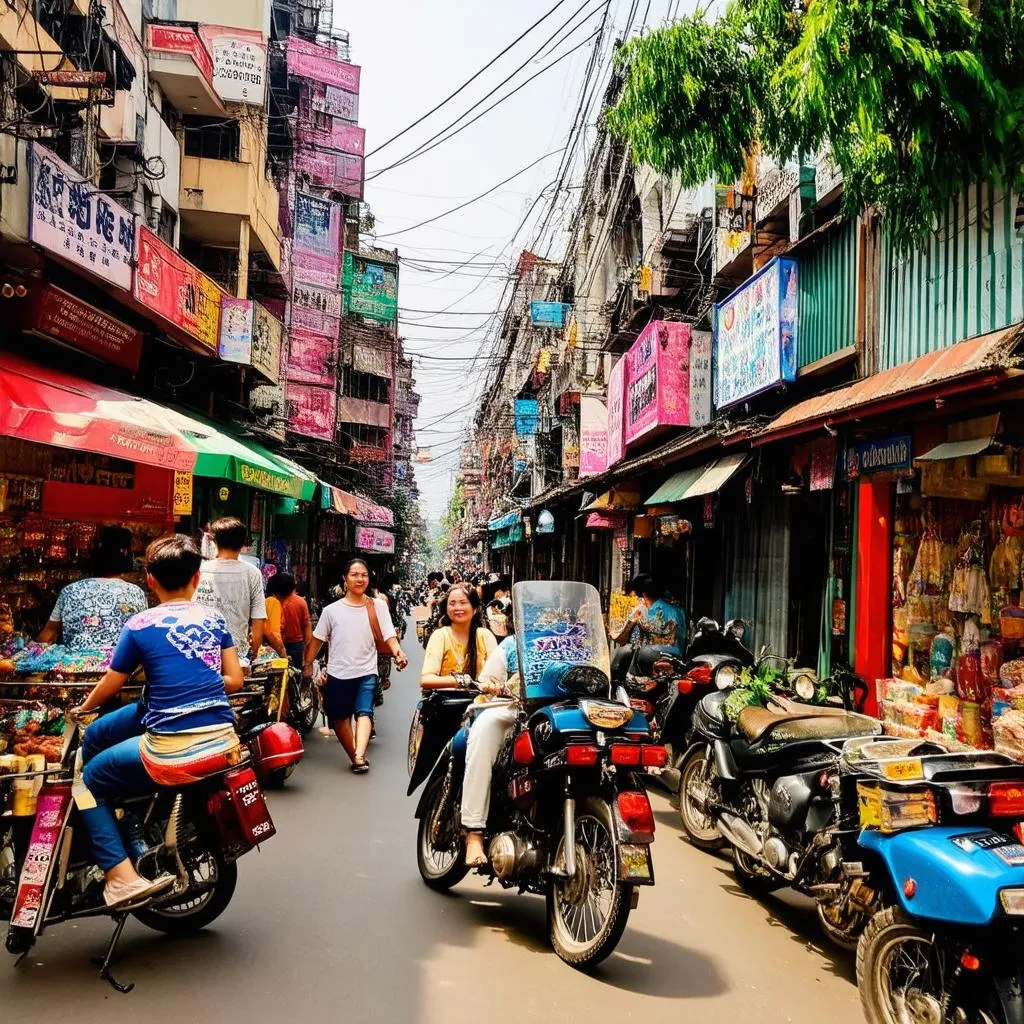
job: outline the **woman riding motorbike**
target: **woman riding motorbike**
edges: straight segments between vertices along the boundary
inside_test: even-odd
[[[442,610],[441,627],[434,631],[427,646],[421,678],[421,689],[463,688],[477,676],[498,645],[491,631],[479,625],[480,597],[472,586],[465,584],[453,584],[446,596]],[[467,838],[466,860],[468,864],[486,863],[482,833],[485,823],[471,822]],[[502,687],[489,683],[482,683],[481,692],[498,694]]]
[[[105,873],[104,899],[109,908],[134,909],[174,883],[173,875],[164,875],[153,881],[140,877],[128,857],[114,812],[118,799],[151,792],[159,785],[182,785],[238,762],[240,756],[234,716],[226,695],[242,688],[244,678],[230,632],[221,614],[192,600],[198,583],[201,561],[199,549],[191,538],[177,534],[152,541],[146,552],[147,582],[161,603],[130,618],[125,627],[107,672],[81,705],[69,713],[75,718],[99,709],[115,698],[137,667],[145,668],[147,688],[146,702],[128,705],[97,720],[86,728],[80,751],[83,768],[81,784],[76,783],[74,795],[92,842],[96,861]]]

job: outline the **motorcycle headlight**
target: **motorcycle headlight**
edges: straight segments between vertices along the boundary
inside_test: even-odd
[[[737,684],[738,678],[738,674],[734,666],[730,665],[725,665],[719,668],[715,676],[715,685],[720,690],[725,690],[733,687]]]
[[[632,718],[634,713],[632,709],[623,705],[608,702],[583,700],[579,703],[581,711],[585,719],[596,728],[613,730],[625,726]]]
[[[585,665],[573,665],[565,672],[560,681],[560,686],[564,692],[582,696],[597,697],[607,697],[609,693],[609,680],[603,671],[595,666]]]
[[[815,700],[817,689],[816,684],[813,678],[805,674],[801,674],[796,678],[794,687],[796,694],[800,700],[807,702]]]
[[[1000,902],[1004,911],[1008,915],[1019,916],[1024,915],[1024,889],[1017,888],[1017,889],[1002,889],[999,894]]]

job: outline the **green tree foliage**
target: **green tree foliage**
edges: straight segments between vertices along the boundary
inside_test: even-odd
[[[635,158],[661,171],[678,173],[685,187],[699,184],[712,175],[729,183],[739,177],[744,153],[759,148],[779,162],[829,146],[844,176],[847,211],[875,205],[887,213],[899,243],[910,246],[928,232],[953,195],[969,182],[988,181],[1016,187],[1024,176],[1024,0],[807,0],[806,4],[774,0],[734,0],[725,17],[710,23],[702,12],[629,43],[619,54],[626,76],[621,98],[609,115],[609,130],[632,145]]]
[[[454,538],[458,532],[464,519],[465,509],[465,501],[461,484],[458,484],[453,492],[449,501],[449,506],[441,518],[441,536],[439,545],[442,552],[450,548]]]

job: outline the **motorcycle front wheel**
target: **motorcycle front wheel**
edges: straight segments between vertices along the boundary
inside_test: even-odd
[[[556,954],[566,963],[581,970],[593,968],[611,954],[624,932],[631,908],[630,887],[619,882],[614,841],[614,826],[610,809],[606,803],[596,798],[588,798],[577,811],[575,823],[576,872],[573,878],[565,880],[553,879],[547,894],[549,940]],[[564,856],[560,847],[555,863],[564,867]]]
[[[208,850],[185,850],[182,856],[191,880],[191,887],[182,894],[166,902],[134,912],[136,919],[151,929],[170,935],[183,936],[192,934],[206,927],[222,914],[232,899],[237,882],[237,865],[233,862],[227,864],[219,853]]]
[[[994,995],[971,983],[972,973],[958,973],[955,953],[942,948],[933,932],[920,930],[899,908],[889,907],[872,918],[859,941],[856,962],[857,981],[865,1019],[870,1024],[911,1024],[915,1022],[954,1021],[960,1024],[1005,1024],[1003,1013],[997,1009]],[[946,982],[959,976],[951,991]]]
[[[297,684],[290,687],[289,696],[289,718],[291,722],[303,737],[307,736],[316,725],[321,710],[321,699],[319,690],[312,678],[301,679]]]
[[[417,835],[417,863],[422,879],[428,887],[440,892],[447,891],[463,879],[469,870],[465,862],[465,844],[457,817],[459,801],[446,798],[447,777],[441,776],[430,781],[425,795],[424,810],[419,820]]]
[[[716,827],[710,816],[699,807],[701,797],[705,804],[711,795],[713,767],[708,758],[706,748],[695,748],[681,766],[678,794],[680,820],[683,829],[692,845],[705,851],[718,851],[726,845],[726,841]]]

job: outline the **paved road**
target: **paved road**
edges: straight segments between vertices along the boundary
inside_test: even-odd
[[[445,897],[424,888],[415,868],[413,803],[405,797],[405,733],[416,695],[418,656],[410,669],[394,680],[371,753],[372,771],[362,778],[349,774],[336,741],[313,735],[306,758],[286,790],[270,798],[278,836],[240,862],[240,880],[233,904],[208,932],[188,940],[168,940],[133,922],[125,931],[117,973],[138,987],[125,997],[98,980],[87,960],[102,950],[109,928],[103,920],[62,926],[43,937],[20,969],[0,960],[0,1006],[4,1020],[47,1023],[75,1018],[81,1024],[247,1021],[369,1021],[399,1024],[474,1024],[556,1020],[566,1023],[620,1020],[752,1020],[801,1024],[856,1024],[862,1020],[848,956],[824,946],[807,902],[789,896],[756,902],[736,888],[727,861],[692,850],[681,838],[670,802],[657,796],[656,888],[645,889],[617,951],[592,978],[562,964],[545,945],[543,901],[467,880]],[[410,629],[409,652],[418,650]]]

